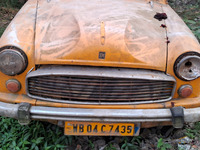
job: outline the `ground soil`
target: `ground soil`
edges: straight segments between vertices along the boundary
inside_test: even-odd
[[[14,17],[19,10],[19,9],[10,8],[0,7],[0,28],[4,28],[4,29],[8,26],[10,22]]]

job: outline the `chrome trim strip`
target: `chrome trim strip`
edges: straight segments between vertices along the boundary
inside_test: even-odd
[[[118,118],[125,118],[123,117],[130,118],[144,119],[161,118],[170,118],[171,116],[171,111],[168,109],[92,109],[74,108],[66,108],[48,107],[36,106],[32,106],[31,110],[30,108],[30,113],[36,115],[56,116],[71,117],[86,117],[103,118],[107,117]],[[159,114],[158,111],[158,110],[160,110]]]
[[[51,120],[66,121],[78,121],[93,122],[108,122],[123,123],[121,122],[128,123],[134,123],[149,122],[171,122],[171,119],[170,118],[164,119],[120,119],[122,118],[118,119],[109,119],[93,118],[76,118],[62,117],[52,116],[54,117],[34,115],[30,117],[33,119],[47,120]]]
[[[1,102],[0,103],[0,116],[6,117],[17,118],[19,104],[12,104]]]
[[[156,80],[167,81],[177,81],[171,76],[167,75],[163,72],[147,70],[136,69],[118,68],[112,68],[96,67],[92,67],[70,66],[44,66],[46,67],[42,67],[39,69],[30,73],[27,77],[28,78],[37,76],[52,75],[68,75],[83,76],[109,77],[123,78],[138,79]]]
[[[175,78],[169,75],[167,75],[163,72],[147,70],[136,69],[118,68],[107,68],[101,67],[71,66],[45,66],[35,71],[30,72],[26,77],[26,92],[28,96],[34,99],[46,101],[62,103],[75,104],[81,104],[92,105],[90,104],[99,105],[120,105],[135,104],[139,104],[156,103],[163,102],[171,100],[174,94],[176,87],[176,82]],[[28,90],[28,79],[32,77],[45,76],[47,75],[67,75],[82,76],[103,77],[120,78],[139,79],[161,81],[170,81],[174,82],[174,87],[171,95],[172,96],[167,99],[146,101],[130,102],[86,102],[63,100],[47,98],[43,98],[38,96],[31,95]]]
[[[33,119],[43,119],[52,120],[73,121],[86,121],[97,122],[95,121],[104,122],[160,122],[171,121],[171,117],[172,118],[170,109],[90,109],[68,108],[64,108],[46,107],[32,106],[31,110],[30,111],[32,120]],[[195,122],[200,121],[200,107],[196,107],[198,108],[184,109],[184,118],[185,122]]]
[[[98,121],[107,122],[153,122],[157,121],[158,122],[167,121],[171,121],[171,113],[169,109],[89,109],[69,108],[65,108],[45,107],[33,106],[30,110],[32,120],[33,119],[40,119],[70,121],[89,121],[93,122],[95,121],[100,122]]]
[[[33,69],[34,71],[34,67],[32,67],[27,73],[27,76]]]
[[[30,115],[32,119],[58,120],[67,121],[86,121],[97,122],[95,121],[104,122],[160,122],[171,121],[171,114],[170,109],[89,109],[69,108],[65,108],[47,107],[35,106],[31,106],[30,111]],[[0,102],[0,116],[9,117],[18,119],[17,117],[19,104],[10,104],[2,102]],[[195,122],[200,121],[200,107],[196,107],[198,108],[184,109],[184,118],[185,122]]]

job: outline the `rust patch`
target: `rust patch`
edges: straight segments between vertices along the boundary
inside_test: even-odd
[[[160,21],[167,19],[167,14],[165,13],[155,13],[157,14],[153,17],[156,19]]]
[[[167,26],[163,24],[162,23],[160,27],[165,28],[167,28]]]
[[[171,41],[167,40],[166,43],[169,44],[170,42]]]
[[[175,105],[175,103],[173,102],[171,102],[171,106],[174,107]]]

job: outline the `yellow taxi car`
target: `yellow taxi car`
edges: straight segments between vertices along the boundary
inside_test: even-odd
[[[63,127],[66,135],[105,135],[128,136],[138,135],[141,128],[145,128],[163,125],[172,125],[176,128],[182,128],[185,122],[193,122],[200,121],[200,47],[199,43],[192,33],[176,13],[171,8],[165,0],[70,0],[29,0],[19,12],[7,28],[0,40],[0,115],[18,119],[20,124],[25,125],[32,120],[45,120]]]

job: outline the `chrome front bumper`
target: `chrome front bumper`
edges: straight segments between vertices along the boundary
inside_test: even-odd
[[[35,106],[30,106],[29,112],[30,119],[39,119],[50,120],[71,121],[77,121],[106,122],[160,122],[165,122],[172,121],[172,114],[170,110],[171,109],[98,109],[66,108],[47,107]],[[0,116],[8,117],[12,118],[19,119],[19,108],[20,104],[11,104],[0,102]],[[200,107],[196,108],[188,109],[184,109],[184,121],[187,122],[195,122],[200,121]]]

